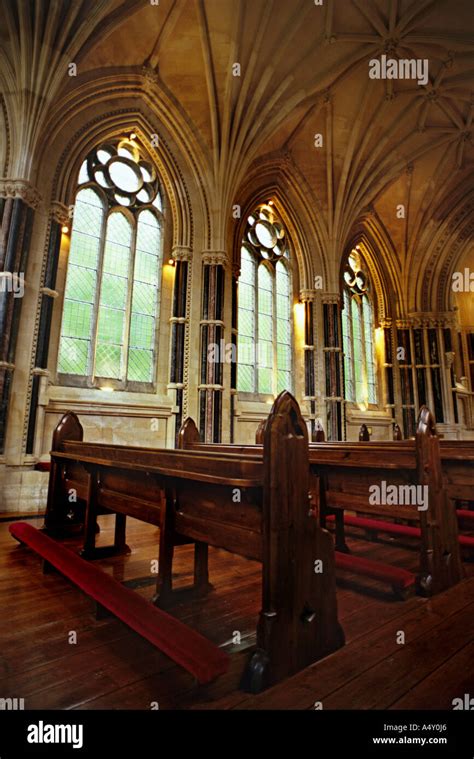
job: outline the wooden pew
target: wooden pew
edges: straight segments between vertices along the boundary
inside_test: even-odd
[[[321,524],[324,528],[327,516],[333,514],[336,520],[336,551],[347,551],[344,535],[344,510],[393,519],[404,519],[420,528],[420,568],[417,580],[419,591],[426,595],[435,594],[457,583],[463,576],[458,540],[457,521],[453,510],[450,506],[441,467],[440,442],[436,434],[434,418],[426,407],[420,413],[416,439],[402,442],[315,443],[309,446],[309,455],[314,503],[319,503]],[[409,486],[427,487],[428,497],[427,511],[420,511],[413,505],[389,505],[369,503],[369,488],[384,482],[399,489]],[[181,444],[195,450],[213,449],[241,455],[261,455],[261,446],[218,445],[206,445],[198,442],[198,434],[193,422],[188,420],[181,436]],[[262,425],[256,433],[259,441],[266,432]],[[361,434],[367,438],[368,429]]]
[[[56,449],[51,452],[52,462],[46,529],[54,529],[65,518],[61,506],[64,490],[74,479],[79,468],[88,474],[87,487],[83,492],[87,503],[85,555],[94,555],[95,521],[99,509],[106,509],[124,516],[129,515],[160,526],[159,571],[155,601],[159,606],[168,607],[181,595],[171,587],[174,547],[183,542],[195,542],[196,546],[212,545],[262,562],[262,606],[257,631],[257,648],[248,666],[243,683],[248,690],[257,691],[292,674],[343,645],[344,635],[337,618],[333,539],[312,517],[309,496],[308,434],[297,403],[290,393],[284,392],[276,399],[266,425],[262,456],[244,456],[223,452],[154,449],[84,443],[76,423],[64,421],[63,427],[73,435],[73,440],[58,434],[55,439]],[[195,555],[195,582],[191,589],[199,594],[208,590],[207,553]]]

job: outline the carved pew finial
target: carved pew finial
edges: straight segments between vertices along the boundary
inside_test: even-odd
[[[177,449],[185,449],[191,447],[195,443],[200,443],[200,433],[194,421],[191,417],[188,417],[182,424],[178,433],[177,444]]]
[[[363,442],[370,441],[370,436],[368,428],[366,424],[362,424],[360,427],[359,434],[359,442]]]
[[[263,444],[264,437],[265,427],[267,420],[268,419],[265,419],[260,422],[257,428],[255,438],[255,442],[258,446],[258,444]]]
[[[416,435],[416,451],[418,482],[426,491],[428,499],[428,508],[420,513],[420,520],[422,525],[421,546],[421,571],[419,583],[420,590],[426,595],[435,594],[459,582],[463,577],[463,571],[459,549],[457,519],[455,511],[449,503],[442,470],[439,439],[437,435],[435,417],[427,407],[423,406],[419,413]]]
[[[393,440],[395,441],[399,441],[403,440],[403,434],[400,425],[396,424],[395,423],[393,430]]]
[[[316,420],[315,427],[313,434],[313,438],[312,442],[316,442],[317,443],[321,442],[325,442],[325,432],[322,423],[318,420]]]
[[[250,662],[245,687],[254,692],[287,677],[344,644],[344,635],[337,618],[334,560],[334,547],[331,535],[320,528],[310,507],[309,494],[309,463],[308,430],[296,400],[287,390],[276,398],[265,426],[263,462],[262,608],[257,631],[257,651]],[[324,569],[319,573],[315,561]]]

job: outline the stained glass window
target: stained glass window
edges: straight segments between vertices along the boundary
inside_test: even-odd
[[[248,218],[241,249],[241,270],[238,288],[238,388],[240,392],[275,395],[285,389],[291,390],[292,364],[291,272],[286,231],[273,205],[259,205]]]
[[[377,404],[377,382],[374,343],[374,327],[373,304],[370,279],[364,259],[357,249],[353,249],[348,258],[344,272],[343,306],[342,317],[344,360],[345,396],[347,400],[361,404]]]
[[[156,340],[162,257],[161,253],[162,205],[157,175],[151,163],[142,157],[142,152],[135,141],[125,139],[93,150],[80,169],[74,210],[60,340],[58,370],[64,382],[74,384],[75,380],[92,385],[101,385],[103,380],[110,380],[121,388],[135,389],[129,383],[152,384],[156,366]]]

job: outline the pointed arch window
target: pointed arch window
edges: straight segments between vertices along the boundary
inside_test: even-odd
[[[377,387],[374,342],[374,306],[370,279],[366,265],[362,255],[355,248],[350,254],[347,260],[343,276],[344,281],[342,318],[344,359],[345,399],[360,404],[377,404]]]
[[[288,241],[286,231],[273,206],[264,204],[257,207],[248,218],[241,246],[241,271],[238,287],[238,364],[237,387],[240,392],[275,396],[284,389],[292,390],[292,319],[291,298],[292,282]]]
[[[62,319],[58,361],[58,372],[61,383],[91,386],[108,385],[119,389],[142,390],[152,386],[155,377],[157,357],[157,332],[162,260],[162,204],[158,179],[154,167],[144,158],[136,141],[122,140],[94,149],[80,168],[74,211]]]

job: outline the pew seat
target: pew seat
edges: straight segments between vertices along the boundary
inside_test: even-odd
[[[27,545],[98,603],[159,649],[172,660],[192,674],[202,684],[208,683],[227,671],[231,658],[213,643],[175,618],[150,603],[133,591],[127,588],[107,574],[27,523],[19,522],[10,525],[9,530],[13,537],[21,543]]]

